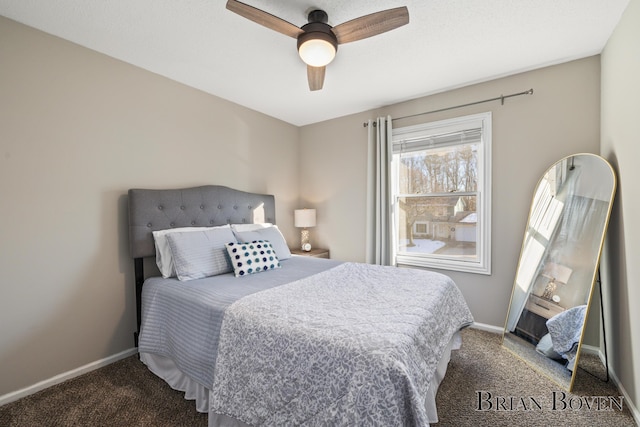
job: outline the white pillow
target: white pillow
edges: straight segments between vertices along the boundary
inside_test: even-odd
[[[270,243],[262,240],[242,243],[232,242],[225,245],[232,264],[235,276],[239,277],[275,269],[280,268],[280,264],[277,256]]]
[[[258,223],[254,224],[231,224],[231,228],[232,228],[234,232],[241,232],[252,231],[273,226],[273,224],[269,223]]]
[[[177,277],[182,281],[197,279],[227,273],[233,271],[225,246],[227,243],[236,241],[233,233],[229,227],[196,231],[191,231],[171,233],[166,236],[172,255]]]
[[[260,240],[269,241],[279,260],[283,260],[291,258],[291,253],[283,236],[279,229],[274,225],[266,228],[259,228],[252,231],[246,231],[242,232],[234,231],[234,233],[238,242],[250,242]]]
[[[229,224],[221,226],[213,227],[186,227],[176,228],[154,231],[152,233],[154,238],[156,253],[156,263],[163,278],[175,277],[176,273],[173,259],[171,251],[166,239],[167,235],[172,233],[181,232],[200,231],[219,228],[230,228]]]

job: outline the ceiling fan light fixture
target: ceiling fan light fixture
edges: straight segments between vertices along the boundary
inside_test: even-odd
[[[318,67],[323,67],[330,63],[335,57],[337,50],[337,41],[333,35],[325,32],[308,32],[300,35],[298,39],[298,52],[303,61],[309,66]]]

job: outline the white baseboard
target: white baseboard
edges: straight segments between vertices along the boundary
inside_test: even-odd
[[[504,328],[503,326],[497,326],[474,322],[470,327],[474,329],[476,329],[494,333],[503,334]]]
[[[626,405],[629,409],[633,417],[636,424],[640,426],[640,411],[635,405],[633,401],[620,381],[615,372],[609,364],[608,368],[609,374],[609,378],[620,391],[624,397]],[[588,353],[597,354],[604,366],[607,366],[607,362],[603,353],[599,347],[587,346],[582,346],[581,350],[584,349]]]
[[[602,361],[603,365],[605,365],[604,358],[604,357],[599,347],[584,344],[580,347],[580,351],[585,353],[586,354],[595,355],[599,357]]]
[[[122,352],[88,364],[64,373],[55,376],[51,378],[19,390],[0,396],[0,406],[1,406],[63,382],[89,372],[108,365],[117,361],[133,355],[138,352],[137,348],[132,348]]]
[[[640,426],[640,412],[634,403],[625,389],[622,385],[614,371],[609,366],[609,372],[610,378],[616,386],[620,391],[624,397],[626,406],[628,407],[634,419],[636,424]],[[601,358],[604,365],[604,356],[600,353]]]

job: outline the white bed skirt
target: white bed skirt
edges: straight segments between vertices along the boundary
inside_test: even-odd
[[[207,413],[209,409],[209,390],[180,371],[171,358],[150,353],[140,352],[140,359],[149,369],[153,373],[165,381],[174,389],[185,393],[185,399],[195,401],[197,411],[203,413]]]
[[[209,412],[209,390],[180,371],[171,358],[148,353],[140,352],[140,359],[149,369],[149,370],[169,384],[173,389],[184,392],[186,400],[194,400],[198,412],[205,413]],[[445,349],[426,395],[425,404],[430,423],[438,423],[436,404],[436,395],[440,384],[446,373],[452,350],[458,350],[461,346],[461,337],[458,331],[452,338]],[[244,427],[248,425],[229,417],[213,413],[209,413],[208,422],[209,427]]]

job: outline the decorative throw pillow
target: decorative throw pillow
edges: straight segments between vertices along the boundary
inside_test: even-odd
[[[280,268],[280,264],[277,256],[271,245],[268,241],[260,240],[242,243],[232,242],[226,244],[227,251],[230,258],[234,271],[236,277],[252,274],[269,270]]]
[[[182,281],[202,278],[230,272],[232,268],[225,249],[225,244],[235,238],[230,228],[218,228],[199,231],[182,232],[167,234],[167,239],[173,258],[178,279]]]
[[[268,241],[277,254],[280,261],[291,258],[291,253],[284,237],[276,225],[260,228],[256,228],[250,231],[238,231],[232,226],[235,235],[238,242],[251,242],[257,240],[261,240]]]

